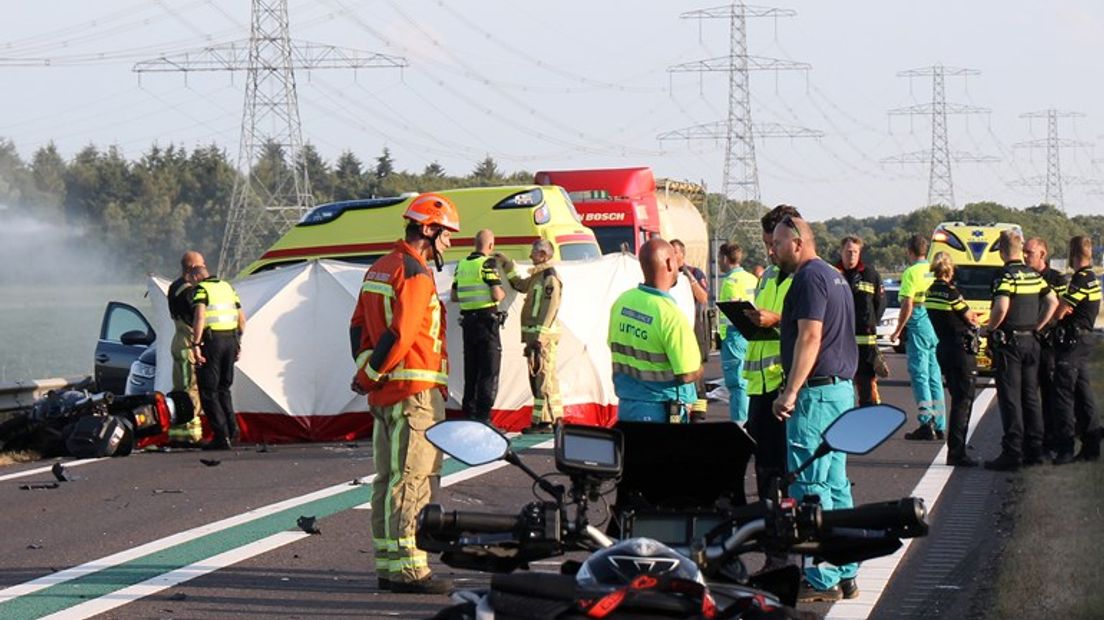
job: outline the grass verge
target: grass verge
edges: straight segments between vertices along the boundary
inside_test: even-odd
[[[1014,481],[1015,498],[1012,509],[1014,531],[1001,555],[996,596],[989,618],[1031,617],[1036,618],[1104,618],[1104,560],[1101,556],[1104,522],[1104,462],[1077,463],[1061,467],[1035,467],[1027,470]],[[1104,404],[1104,346],[1098,341],[1094,356],[1092,381],[1098,407]]]

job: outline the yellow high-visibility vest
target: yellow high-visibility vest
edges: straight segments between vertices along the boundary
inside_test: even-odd
[[[764,394],[778,389],[783,381],[783,372],[781,354],[781,344],[779,338],[769,340],[753,340],[748,343],[747,356],[744,361],[743,370],[744,377],[748,382],[747,393],[751,395]],[[772,265],[761,277],[755,300],[755,304],[757,308],[781,314],[785,297],[792,282],[792,276],[787,273],[780,283],[777,278],[780,272],[777,267]]]

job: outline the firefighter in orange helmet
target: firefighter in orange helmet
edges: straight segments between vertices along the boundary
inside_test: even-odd
[[[373,420],[373,452],[376,476],[373,483],[371,523],[379,588],[404,593],[445,593],[451,589],[450,581],[431,577],[426,554],[414,545],[417,513],[431,500],[431,477],[438,476],[442,457],[426,439],[425,430],[443,418],[448,375],[444,307],[439,301],[434,276],[426,261],[432,259],[440,271],[443,251],[449,247],[451,234],[460,231],[457,207],[444,196],[428,193],[415,196],[402,216],[406,219],[405,238],[397,242],[394,250],[374,263],[367,271],[349,328],[356,368],[351,389],[367,396]]]

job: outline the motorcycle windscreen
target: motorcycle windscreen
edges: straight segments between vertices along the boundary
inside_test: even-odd
[[[615,509],[636,508],[713,509],[719,499],[726,499],[733,507],[746,505],[744,481],[747,466],[755,447],[755,442],[740,425],[732,423],[667,424],[632,422],[618,422],[614,427],[622,431],[624,438],[623,471],[617,486]]]

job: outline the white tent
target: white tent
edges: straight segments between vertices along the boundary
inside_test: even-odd
[[[346,439],[364,435],[371,426],[365,399],[348,389],[354,370],[347,329],[366,267],[322,259],[251,276],[235,284],[248,320],[232,393],[245,439],[270,441]],[[555,267],[565,284],[560,319],[563,328],[557,363],[567,418],[580,423],[610,424],[615,416],[610,357],[606,343],[609,309],[618,295],[643,280],[637,260],[633,256],[611,255],[595,261],[562,263]],[[507,286],[508,295],[504,305],[511,313],[502,333],[503,361],[493,420],[502,428],[515,429],[527,425],[532,404],[520,338],[519,314],[523,299]],[[449,409],[458,410],[463,388],[463,349],[458,307],[448,300],[447,342],[450,362]],[[170,281],[152,275],[148,285],[155,311],[154,324],[158,334],[172,334],[173,328],[164,295]],[[159,346],[156,386],[167,391],[171,382],[171,361],[168,349]],[[455,265],[448,265],[437,277],[438,291],[447,298]],[[674,291],[685,313],[693,316],[688,287],[678,286]]]

